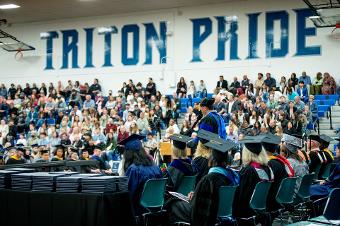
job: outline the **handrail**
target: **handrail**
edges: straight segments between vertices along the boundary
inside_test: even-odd
[[[327,119],[331,120],[329,121],[330,123],[330,129],[333,130],[332,119],[332,113],[331,106],[329,106],[327,113]]]

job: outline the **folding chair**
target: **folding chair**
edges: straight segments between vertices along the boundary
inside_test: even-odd
[[[149,212],[142,215],[143,219],[143,222],[145,226],[149,224],[149,219],[156,216],[160,216],[165,213],[167,213],[163,210],[164,198],[165,190],[167,179],[165,178],[162,178],[158,179],[149,179],[144,185],[144,186],[140,201],[141,206],[142,206],[149,211]]]
[[[196,175],[192,176],[185,176],[183,177],[179,186],[177,190],[177,192],[182,194],[186,196],[192,191],[194,191],[195,186],[196,182]]]
[[[268,217],[268,213],[266,211],[266,205],[268,193],[272,182],[266,181],[262,181],[257,183],[249,203],[250,207],[255,213],[256,214],[252,216],[247,218],[239,218],[239,220],[246,221],[253,220],[254,225],[256,225],[256,217],[260,215],[267,215]]]
[[[307,214],[306,208],[302,208],[305,207],[306,207],[307,204],[310,204],[312,212],[313,211],[314,212],[311,201],[310,200],[310,187],[314,181],[315,175],[314,173],[310,173],[312,174],[307,174],[302,177],[301,181],[300,186],[297,193],[296,192],[296,196],[294,200],[294,209],[299,210],[300,215],[300,219],[302,219]]]
[[[276,201],[284,208],[280,208],[277,212],[279,213],[280,217],[281,224],[283,225],[283,218],[282,213],[285,211],[289,210],[289,207],[291,207],[294,201],[294,197],[295,189],[298,177],[291,177],[291,178],[287,178],[283,179],[281,183],[276,196]]]
[[[219,201],[217,217],[217,222],[216,226],[221,226],[225,223],[224,222],[236,224],[236,222],[232,217],[232,209],[234,198],[235,193],[237,188],[237,186],[221,186],[219,189]]]

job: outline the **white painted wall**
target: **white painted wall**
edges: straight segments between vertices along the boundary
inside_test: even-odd
[[[98,78],[105,91],[112,88],[114,92],[121,87],[122,82],[131,79],[145,83],[148,77],[153,77],[162,93],[171,93],[174,85],[180,76],[184,76],[187,81],[192,80],[197,82],[201,79],[205,80],[209,88],[213,89],[220,74],[224,74],[229,81],[235,76],[240,77],[244,74],[248,74],[253,80],[259,72],[270,72],[277,78],[283,75],[289,76],[291,72],[295,72],[299,75],[305,69],[308,74],[314,76],[319,71],[323,72],[328,71],[339,81],[340,75],[340,40],[332,40],[329,36],[331,29],[318,29],[316,37],[307,38],[307,45],[321,45],[321,56],[293,57],[296,47],[296,15],[291,9],[306,8],[303,1],[289,0],[285,1],[267,0],[259,0],[257,1],[237,1],[228,3],[177,9],[173,9],[150,12],[136,13],[129,15],[117,15],[92,18],[84,18],[26,24],[16,24],[9,28],[3,29],[36,48],[35,52],[25,52],[23,60],[17,62],[14,58],[14,53],[10,53],[0,50],[0,82],[8,84],[13,82],[23,84],[27,82],[55,82],[61,80],[65,83],[69,79],[92,83],[93,78]],[[124,25],[137,23],[140,28],[140,60],[138,66],[123,66],[120,61],[121,57],[121,38],[120,34],[112,36],[112,61],[114,67],[102,68],[104,54],[103,37],[94,33],[94,64],[96,68],[90,69],[82,68],[85,64],[85,33],[82,28],[116,25],[119,29]],[[251,60],[245,60],[248,53],[248,20],[246,14],[250,13],[271,11],[286,10],[289,14],[289,55],[283,58],[265,58],[265,12],[259,16],[258,35],[258,54],[261,59]],[[59,31],[65,29],[77,29],[79,33],[79,64],[82,69],[60,69],[62,58],[62,37],[59,33],[59,39],[54,40],[54,53],[53,58],[55,70],[44,70],[46,59],[46,41],[40,39],[39,33],[54,30]],[[238,15],[239,31],[238,50],[241,60],[233,61],[228,60],[229,53],[228,42],[226,49],[227,60],[223,62],[215,62],[217,51],[217,22],[213,16]],[[160,65],[158,51],[154,48],[152,65],[143,65],[145,58],[145,31],[143,23],[153,22],[158,30],[160,21],[170,21],[168,29],[173,31],[173,35],[167,38],[167,55],[169,59],[167,65]],[[191,63],[192,53],[192,25],[191,18],[201,18],[203,17],[211,17],[213,24],[213,33],[201,47],[201,57],[203,62]],[[312,22],[308,21],[307,26],[312,26]],[[277,28],[275,34],[279,33]],[[164,72],[164,79],[161,78]]]

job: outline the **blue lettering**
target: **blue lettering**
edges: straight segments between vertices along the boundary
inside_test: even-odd
[[[164,22],[160,22],[160,35],[158,36],[155,28],[153,24],[154,23],[146,23],[144,24],[146,31],[146,45],[145,54],[146,58],[144,64],[152,64],[152,41],[154,41],[156,45],[158,51],[160,55],[159,56],[159,62],[160,62],[162,58],[166,56],[166,34],[167,30],[166,23]],[[166,63],[166,57],[163,61],[163,63]]]
[[[202,61],[200,57],[200,46],[207,37],[211,34],[212,30],[212,22],[210,18],[201,18],[197,19],[191,19],[191,20],[193,24],[193,57],[191,61],[194,62],[200,62]],[[202,25],[205,29],[201,35],[201,29]]]
[[[53,63],[53,40],[54,38],[58,38],[58,33],[55,31],[51,31],[47,33],[49,33],[49,37],[46,38],[46,65],[45,70],[54,70]]]
[[[68,69],[69,53],[73,54],[72,55],[72,68],[79,68],[78,63],[78,34],[77,30],[73,29],[71,30],[65,30],[61,31],[63,35],[63,56],[62,65],[61,69]],[[71,37],[71,42],[69,42],[69,40]]]
[[[241,59],[237,56],[238,48],[238,36],[236,32],[238,30],[238,26],[237,22],[229,22],[230,26],[230,30],[226,32],[226,24],[228,24],[224,17],[214,17],[217,19],[218,23],[218,55],[216,59],[218,61],[225,60],[225,44],[230,38],[230,60],[234,60]]]
[[[94,28],[84,28],[84,29],[86,33],[86,61],[85,68],[92,68],[94,67],[93,62],[93,34]]]
[[[123,65],[135,65],[138,63],[139,59],[139,29],[138,25],[134,24],[130,24],[132,25],[125,25],[122,29],[122,61]],[[128,33],[132,33],[133,37],[133,55],[132,57],[128,57]]]
[[[297,37],[296,38],[296,44],[297,48],[295,56],[314,55],[320,55],[321,51],[321,46],[306,46],[306,37],[309,36],[315,36],[316,34],[316,28],[314,27],[306,27],[306,18],[313,15],[312,11],[308,9],[294,9],[297,15],[296,30]]]
[[[277,11],[275,12],[267,12],[266,15],[266,56],[267,58],[278,57],[283,57],[287,55],[288,53],[288,46],[289,26],[288,22],[289,16],[287,12],[285,11]],[[274,21],[276,20],[280,20],[280,26],[281,24],[280,31],[281,29],[280,42],[280,48],[274,48]]]
[[[247,59],[255,59],[259,58],[257,54],[258,40],[258,16],[262,13],[255,13],[251,14],[247,14],[248,18],[248,30],[249,40],[248,51],[248,55]]]

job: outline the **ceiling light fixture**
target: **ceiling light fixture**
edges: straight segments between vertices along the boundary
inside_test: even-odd
[[[317,15],[314,16],[310,16],[309,19],[319,19],[321,17]]]
[[[5,5],[0,5],[0,9],[4,9],[2,10],[9,9],[13,9],[18,8],[21,6],[14,4],[3,4]]]

